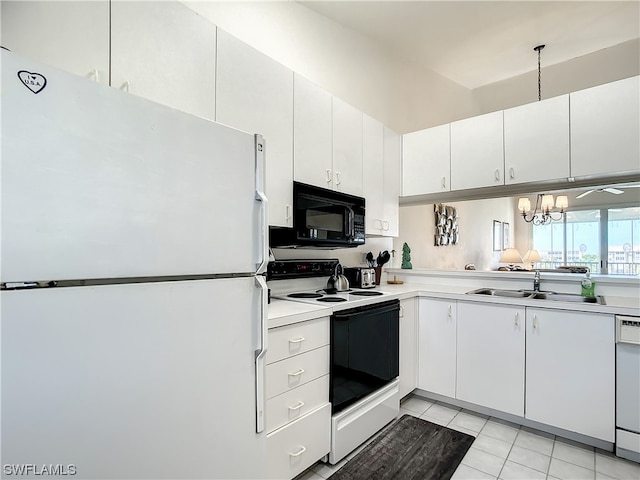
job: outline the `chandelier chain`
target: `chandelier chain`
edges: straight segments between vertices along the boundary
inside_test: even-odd
[[[541,50],[546,46],[544,45],[539,45],[533,48],[535,49],[533,50],[537,51],[538,57],[538,99],[540,102],[541,98]]]

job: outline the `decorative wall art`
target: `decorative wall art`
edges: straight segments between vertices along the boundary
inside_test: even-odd
[[[438,246],[457,245],[459,241],[458,218],[456,208],[451,206],[447,206],[443,204],[435,204],[434,208],[435,226],[434,245]]]
[[[503,249],[505,250],[511,247],[510,242],[510,227],[509,223],[503,221],[502,225],[502,229]]]
[[[503,247],[502,234],[503,230],[502,229],[502,222],[493,219],[493,251],[501,251]]]

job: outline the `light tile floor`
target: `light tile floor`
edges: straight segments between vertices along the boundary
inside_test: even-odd
[[[607,479],[628,480],[640,480],[640,464],[621,459],[608,452],[553,435],[468,411],[444,403],[430,401],[418,396],[410,396],[401,403],[400,415],[408,414],[473,435],[476,439],[453,476],[453,480],[476,479],[529,480],[539,479],[544,480],[603,480]],[[362,449],[364,445],[334,467],[320,462],[299,476],[295,480],[321,480],[327,478]]]

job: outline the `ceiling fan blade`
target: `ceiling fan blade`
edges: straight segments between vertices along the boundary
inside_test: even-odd
[[[625,191],[614,188],[604,188],[603,190],[609,193],[617,195],[621,194],[625,193],[623,192]]]
[[[588,195],[594,191],[595,190],[589,190],[585,192],[584,192],[576,197],[576,199],[580,199]]]

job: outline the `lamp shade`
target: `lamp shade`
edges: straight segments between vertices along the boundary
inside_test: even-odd
[[[541,257],[538,251],[534,249],[530,249],[532,250],[528,250],[524,257],[524,261],[527,262],[536,262],[541,261]]]
[[[500,263],[508,263],[512,264],[517,263],[523,263],[522,257],[519,252],[516,248],[509,248],[505,250],[500,259]]]
[[[525,197],[521,197],[518,201],[518,209],[521,213],[525,213],[530,211],[531,209],[531,204],[529,198]]]
[[[556,208],[560,209],[562,211],[568,207],[568,197],[565,195],[561,195],[557,197],[556,202]]]
[[[541,204],[541,208],[543,212],[546,212],[551,210],[554,206],[554,202],[553,195],[547,194],[546,194],[542,196]]]

